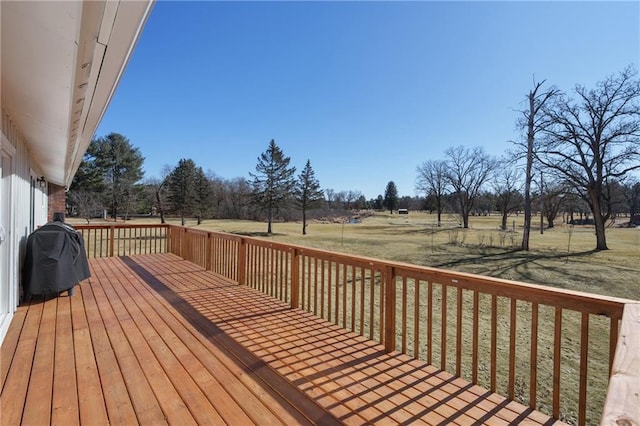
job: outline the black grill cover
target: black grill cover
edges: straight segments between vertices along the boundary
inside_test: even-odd
[[[32,233],[27,240],[26,256],[23,271],[23,280],[25,300],[34,294],[50,294],[70,290],[81,281],[90,277],[90,273],[82,236],[72,227],[61,222],[49,222]]]

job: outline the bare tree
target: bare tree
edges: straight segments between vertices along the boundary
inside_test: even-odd
[[[469,215],[473,208],[476,200],[480,194],[483,186],[491,176],[496,166],[496,161],[492,157],[485,153],[481,147],[467,148],[463,146],[459,146],[454,148],[448,148],[445,152],[448,159],[447,164],[448,171],[447,176],[448,181],[459,204],[464,229],[469,228]]]
[[[249,183],[245,178],[240,177],[224,181],[222,187],[222,196],[223,200],[220,204],[219,216],[223,218],[246,219],[251,218],[251,213],[255,215],[255,211],[249,209],[251,194],[251,188]]]
[[[617,75],[610,76],[597,84],[595,89],[590,90],[578,84],[575,88],[576,100],[563,96],[557,96],[547,114],[553,123],[544,129],[544,137],[540,142],[536,158],[545,166],[562,179],[567,181],[588,204],[594,220],[596,235],[596,250],[608,250],[606,239],[605,225],[612,212],[612,201],[610,197],[610,186],[632,171],[640,168],[640,81],[635,79],[636,73],[632,68],[628,68]]]
[[[96,193],[88,190],[80,189],[81,190],[69,191],[68,196],[70,201],[74,206],[78,215],[86,220],[89,225],[91,218],[95,217],[97,212],[101,211],[101,204]]]
[[[561,183],[555,182],[548,183],[550,184],[545,183],[542,193],[543,199],[542,206],[543,214],[547,221],[548,228],[553,228],[555,219],[559,213],[563,205],[564,197],[568,192],[569,188]]]
[[[357,200],[361,194],[359,191],[349,190],[345,192],[345,199],[346,205],[345,209],[348,210],[353,210],[355,206]]]
[[[544,109],[547,104],[560,95],[560,91],[556,88],[552,87],[545,91],[541,90],[546,80],[536,83],[534,79],[533,88],[526,96],[526,100],[528,104],[528,108],[522,111],[518,123],[519,127],[526,130],[526,143],[519,144],[526,160],[525,173],[524,200],[524,223],[523,236],[521,246],[521,250],[529,250],[529,240],[531,225],[532,210],[531,203],[531,184],[533,180],[533,164],[535,156],[534,153],[536,136],[550,124],[550,120]]]
[[[522,172],[512,167],[504,167],[495,173],[492,184],[495,194],[495,203],[497,208],[501,214],[501,230],[507,230],[507,217],[514,212],[523,208],[524,200],[520,191],[522,186]],[[505,164],[507,160],[503,160]]]
[[[165,220],[164,214],[166,209],[167,199],[167,193],[166,189],[168,180],[168,177],[171,173],[171,168],[169,165],[165,164],[161,170],[161,178],[157,180],[153,180],[152,184],[155,190],[154,192],[155,196],[155,206],[160,216],[161,223],[164,224]]]
[[[429,160],[417,167],[417,171],[416,190],[424,193],[427,197],[431,196],[435,204],[437,215],[437,226],[441,227],[441,217],[444,206],[444,198],[448,191],[447,166],[446,162],[441,160]]]
[[[336,194],[334,189],[330,188],[329,188],[324,191],[325,193],[327,205],[328,209],[331,210],[336,199]]]

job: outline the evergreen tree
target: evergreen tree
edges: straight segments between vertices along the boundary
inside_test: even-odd
[[[319,207],[324,200],[324,193],[320,188],[319,181],[315,178],[315,174],[312,168],[309,160],[307,160],[306,165],[298,177],[297,187],[295,189],[295,198],[297,206],[301,209],[303,219],[302,234],[306,236],[306,225],[307,227],[306,214],[307,210]]]
[[[196,180],[196,166],[192,159],[181,159],[177,165],[168,177],[167,184],[169,196],[168,197],[169,204],[172,211],[179,214],[181,219],[181,223],[184,227],[185,221],[185,217],[193,214],[197,203]]]
[[[213,190],[212,185],[201,167],[197,167],[195,171],[195,183],[194,181],[196,198],[195,213],[197,220],[197,224],[201,225],[202,218],[209,217],[213,208]]]
[[[390,212],[392,214],[394,209],[396,209],[398,205],[398,191],[396,186],[394,182],[390,181],[387,185],[385,190],[384,197],[384,205]]]
[[[93,140],[90,145],[85,156],[83,168],[77,181],[78,187],[88,185],[95,191],[101,191],[104,195],[105,201],[111,208],[111,217],[116,218],[119,210],[129,210],[128,203],[134,186],[143,176],[142,166],[144,158],[137,148],[133,147],[127,138],[117,133],[111,133],[106,136]],[[97,183],[102,179],[102,184]]]
[[[102,171],[97,168],[91,149],[95,145],[91,144],[89,148],[85,153],[73,180],[67,197],[67,201],[72,213],[84,218],[89,224],[92,217],[103,208],[102,199],[105,189],[105,181]]]
[[[285,156],[281,150],[272,139],[267,150],[258,157],[258,162],[256,166],[256,174],[250,173],[252,189],[252,198],[253,204],[267,213],[268,225],[267,230],[268,235],[272,233],[272,223],[274,214],[284,207],[291,197],[295,186],[295,167],[289,168],[290,158]]]

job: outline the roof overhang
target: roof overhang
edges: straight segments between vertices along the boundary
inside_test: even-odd
[[[1,99],[3,107],[24,136],[33,159],[48,181],[63,186],[70,186],[72,179],[112,97],[152,8],[154,0],[140,0],[130,1],[105,0],[99,1],[0,1],[1,29]]]

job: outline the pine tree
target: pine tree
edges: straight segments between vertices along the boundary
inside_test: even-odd
[[[396,186],[394,182],[390,181],[387,185],[385,190],[384,199],[384,205],[390,212],[392,214],[394,209],[396,209],[398,205],[398,191]]]
[[[250,173],[251,179],[253,204],[267,213],[268,224],[267,231],[268,235],[272,233],[272,223],[274,214],[284,207],[291,197],[295,186],[295,178],[294,180],[295,167],[289,168],[290,158],[285,156],[281,150],[272,139],[267,150],[258,157],[258,163],[256,166],[256,174]]]
[[[195,192],[196,198],[195,209],[195,213],[197,220],[197,224],[200,225],[203,218],[209,216],[213,208],[213,189],[210,181],[205,174],[201,167],[197,167],[195,171]]]
[[[131,193],[135,184],[143,177],[142,165],[145,160],[137,148],[133,147],[127,138],[117,133],[111,133],[106,136],[93,140],[87,152],[89,156],[86,160],[93,161],[93,165],[103,178],[106,202],[111,206],[111,216],[116,219],[119,209],[128,210],[128,206],[124,201],[130,198],[126,195]],[[86,164],[91,167],[91,162]]]
[[[319,207],[324,200],[324,193],[320,188],[319,181],[315,178],[315,174],[311,166],[310,160],[307,160],[306,165],[298,177],[298,182],[295,191],[295,198],[297,206],[301,209],[303,219],[302,234],[306,235],[307,220],[306,219],[306,212],[311,209]]]
[[[181,218],[181,224],[185,226],[185,216],[193,214],[197,202],[196,183],[196,166],[192,159],[181,159],[176,167],[168,177],[168,190],[169,194],[168,199],[171,210],[179,214]]]

